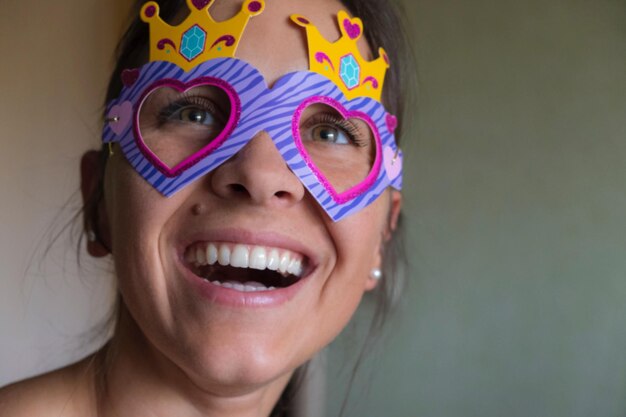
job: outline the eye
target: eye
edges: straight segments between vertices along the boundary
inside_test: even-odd
[[[190,97],[183,97],[171,103],[162,110],[159,116],[161,123],[172,123],[172,122],[191,125],[195,125],[198,127],[214,127],[223,124],[223,118],[218,106],[209,99],[201,96],[192,96]]]
[[[350,144],[353,140],[349,136],[349,134],[342,129],[331,125],[321,125],[313,128],[311,136],[311,140],[330,143],[346,145]]]
[[[345,119],[339,115],[327,112],[316,112],[304,120],[301,126],[301,134],[302,139],[331,145],[343,145],[362,146],[367,139],[353,121]]]
[[[166,86],[156,88],[147,95],[139,110],[138,119],[140,140],[160,162],[169,167],[174,167],[198,152],[205,150],[209,153],[211,144],[215,139],[225,140],[224,129],[231,118],[231,101],[226,91],[220,87],[209,84],[201,84],[183,91],[178,88]]]
[[[375,134],[369,122],[357,112],[340,111],[331,105],[316,102],[307,106],[298,112],[299,134],[300,143],[298,147],[303,155],[308,166],[313,169],[315,175],[324,183],[324,187],[329,187],[338,193],[342,193],[354,187],[363,182],[371,171],[376,157],[377,147]]]
[[[169,114],[169,119],[179,121],[185,123],[189,123],[202,125],[207,126],[213,125],[217,123],[216,117],[209,111],[203,108],[195,106],[187,106],[175,111],[170,115]]]

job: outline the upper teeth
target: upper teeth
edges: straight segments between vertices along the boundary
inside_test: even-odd
[[[204,242],[195,244],[188,248],[185,255],[187,262],[199,266],[218,264],[224,266],[228,265],[233,267],[263,270],[267,269],[279,272],[283,274],[291,274],[300,277],[303,271],[303,263],[302,256],[288,250],[268,247],[239,244],[213,243],[208,243]]]

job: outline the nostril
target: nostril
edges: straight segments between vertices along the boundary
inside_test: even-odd
[[[249,194],[248,191],[245,186],[241,184],[236,183],[234,184],[230,184],[230,187],[232,191],[236,194],[243,194],[247,195]]]
[[[279,199],[288,198],[290,194],[289,192],[285,191],[279,191],[275,193],[275,196],[279,198]]]

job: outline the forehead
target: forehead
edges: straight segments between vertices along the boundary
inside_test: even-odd
[[[338,0],[267,0],[264,12],[250,20],[237,50],[236,57],[253,65],[262,73],[270,86],[281,76],[289,72],[307,70],[309,66],[307,45],[304,31],[288,19],[293,14],[300,14],[305,16],[315,23],[320,32],[330,41],[336,40],[340,35],[337,25],[336,16],[339,11],[346,9]],[[216,21],[228,20],[240,10],[243,2],[239,0],[217,0],[209,10]],[[359,40],[359,48],[364,57],[371,60],[371,54],[364,37]]]

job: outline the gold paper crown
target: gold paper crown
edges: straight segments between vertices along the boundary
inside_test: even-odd
[[[140,14],[141,19],[150,25],[150,61],[165,61],[174,63],[186,71],[207,60],[220,57],[234,57],[238,44],[250,18],[259,14],[265,9],[265,0],[246,0],[243,5],[241,11],[231,19],[221,22],[217,22],[213,19],[208,10],[215,0],[186,0],[190,12],[189,16],[178,26],[171,26],[162,20],[159,15],[159,5],[154,1],[150,1],[143,5]]]
[[[363,25],[360,18],[352,18],[344,11],[340,11],[337,16],[342,37],[333,43],[327,41],[313,24],[306,18],[300,15],[292,15],[291,20],[306,30],[308,41],[310,70],[323,75],[332,80],[344,93],[349,100],[358,97],[370,97],[378,101],[381,100],[382,90],[386,71],[390,64],[388,57],[383,48],[379,49],[379,58],[373,61],[368,61],[363,58],[357,46],[357,41],[363,36]]]

